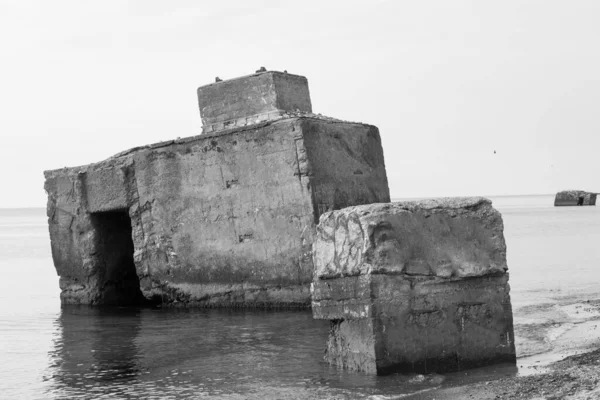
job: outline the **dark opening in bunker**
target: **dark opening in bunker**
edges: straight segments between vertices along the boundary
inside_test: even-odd
[[[98,275],[98,280],[100,287],[100,297],[97,304],[106,305],[140,305],[144,303],[144,298],[141,292],[139,279],[137,275],[133,257],[134,249],[132,235],[131,220],[127,210],[93,213],[91,217],[96,234],[96,245],[99,268]]]
[[[579,206],[583,205],[584,201],[584,197],[583,196],[579,196],[578,199],[577,205]]]

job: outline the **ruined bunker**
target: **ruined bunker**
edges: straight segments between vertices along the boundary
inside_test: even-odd
[[[516,363],[515,348],[502,217],[485,198],[453,198],[357,206],[324,214],[321,218],[314,247],[315,279],[313,286],[313,317],[332,321],[326,355],[330,363],[341,367],[373,374],[381,374],[398,371],[423,373],[453,371],[502,362]]]
[[[294,74],[267,71],[199,87],[198,96],[204,134],[135,148],[90,165],[46,171],[47,210],[53,259],[60,281],[62,303],[80,304],[139,304],[147,301],[194,306],[309,306],[313,268],[311,251],[316,225],[321,213],[355,205],[390,201],[380,135],[375,126],[338,120],[313,114],[306,78]]]
[[[557,206],[584,206],[582,205],[595,206],[596,204],[597,194],[580,190],[567,190],[556,193],[554,205]]]
[[[332,321],[326,359],[339,367],[380,374],[393,371],[440,372],[516,360],[502,218],[486,198],[437,199],[420,202],[391,203],[379,132],[375,126],[338,120],[313,114],[307,80],[301,76],[271,71],[262,72],[201,87],[197,90],[204,134],[131,149],[94,164],[45,172],[48,201],[47,209],[53,260],[60,279],[61,299],[64,304],[126,305],[156,302],[166,305],[209,307],[288,307],[312,305],[313,317]]]

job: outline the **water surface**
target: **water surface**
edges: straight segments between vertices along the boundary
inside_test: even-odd
[[[442,376],[397,375],[373,377],[336,370],[322,361],[329,322],[313,320],[309,311],[173,310],[122,308],[60,307],[58,281],[51,259],[45,210],[41,209],[0,210],[0,360],[0,398],[192,398],[197,397],[278,399],[283,398],[388,398],[466,379],[477,380],[516,372],[514,368],[500,366]],[[516,331],[522,333],[533,317],[538,323],[557,322],[548,308],[565,307],[576,301],[600,299],[600,207],[553,207],[553,196],[513,196],[493,198],[494,205],[503,213]],[[516,348],[522,352],[532,351],[524,336]],[[561,335],[567,325],[559,322],[556,335]]]

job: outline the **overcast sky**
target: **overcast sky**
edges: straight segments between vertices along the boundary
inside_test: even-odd
[[[550,193],[571,187],[600,192],[600,0],[428,1],[328,1],[74,0],[0,0],[0,188],[0,207],[46,206],[42,170],[97,162],[129,147],[201,133],[195,88],[214,81],[215,76],[227,79],[251,73],[260,67],[303,75],[308,78],[314,112],[334,117],[373,124],[380,128],[392,197],[413,197]]]

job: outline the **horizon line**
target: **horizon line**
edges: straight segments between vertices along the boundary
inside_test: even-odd
[[[555,193],[538,193],[536,194],[515,194],[493,195],[475,195],[453,196],[423,196],[401,197],[396,197],[390,196],[391,200],[398,199],[404,199],[408,200],[415,199],[427,199],[449,197],[511,197],[534,196],[544,196],[555,195]],[[0,210],[16,210],[39,209],[45,209],[47,206],[28,206],[26,207],[0,207]]]

